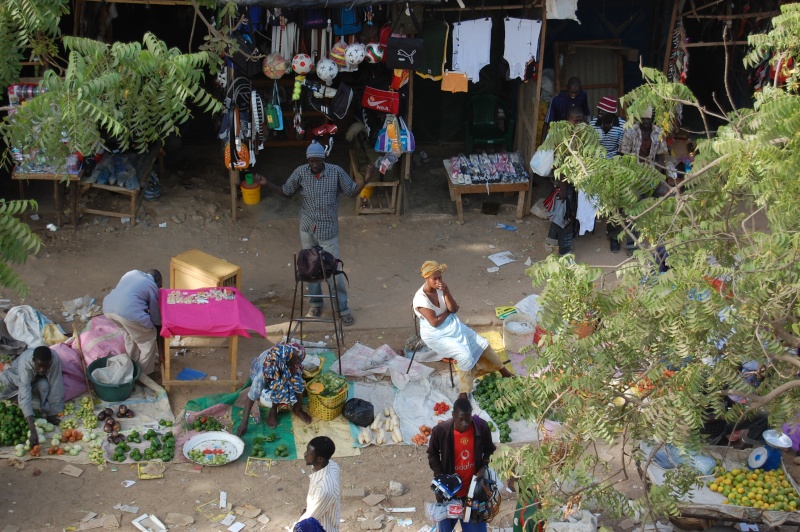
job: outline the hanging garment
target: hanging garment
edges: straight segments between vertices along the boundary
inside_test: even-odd
[[[578,190],[578,198],[576,218],[579,223],[579,235],[583,235],[587,232],[594,230],[595,221],[597,210],[597,198],[591,198],[586,195],[585,192]]]
[[[578,0],[546,0],[546,15],[548,20],[556,19],[567,20],[573,20],[581,24],[576,15]]]
[[[416,74],[421,77],[426,79],[439,80],[443,78],[445,58],[449,33],[449,26],[445,21],[427,20],[422,22],[422,29],[421,36],[424,40],[424,45],[421,65],[416,68]]]
[[[526,68],[530,61],[538,59],[538,51],[542,22],[538,20],[511,18],[506,18],[504,22],[505,28],[504,58],[509,64],[509,79],[525,79]]]
[[[491,31],[492,25],[491,19],[480,19],[455,23],[453,30],[453,50],[452,69],[466,73],[471,81],[478,82],[480,78],[479,71],[490,62]]]

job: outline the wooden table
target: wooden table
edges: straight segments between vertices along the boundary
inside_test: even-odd
[[[159,295],[162,323],[161,336],[165,337],[165,349],[162,373],[162,385],[169,393],[171,385],[191,386],[208,385],[209,381],[205,380],[185,381],[172,378],[171,369],[171,349],[184,347],[191,348],[222,348],[227,350],[230,363],[230,379],[217,379],[214,384],[230,385],[232,391],[237,390],[240,384],[237,373],[238,347],[238,335],[250,337],[249,330],[261,336],[266,337],[263,314],[255,307],[235,287],[210,287],[195,290],[173,289],[161,289]],[[174,291],[183,294],[209,294],[216,291],[226,291],[236,297],[219,301],[208,296],[206,303],[192,302],[182,302],[172,303],[169,294]],[[190,341],[180,346],[169,346],[174,335]]]
[[[518,198],[516,216],[516,221],[521,222],[524,214],[524,210],[526,194],[530,189],[530,180],[525,182],[507,183],[479,184],[468,184],[462,185],[453,182],[451,168],[450,160],[443,160],[447,173],[447,181],[451,200],[456,203],[458,223],[463,225],[464,221],[462,195],[469,194],[484,194],[498,192],[518,192]]]
[[[74,230],[77,235],[78,205],[78,196],[77,185],[80,180],[80,174],[58,173],[28,173],[19,171],[16,165],[11,174],[12,180],[18,180],[20,189],[20,198],[24,200],[24,181],[31,180],[52,181],[54,186],[54,196],[57,226],[62,226],[61,219],[60,182],[66,182],[71,195],[71,218]]]

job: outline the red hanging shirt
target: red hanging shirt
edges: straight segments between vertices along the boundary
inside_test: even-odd
[[[457,493],[457,497],[466,497],[473,476],[477,469],[476,465],[474,435],[475,433],[474,424],[470,422],[470,428],[466,431],[462,433],[454,429],[454,469],[456,474],[461,478],[462,484],[460,489]]]

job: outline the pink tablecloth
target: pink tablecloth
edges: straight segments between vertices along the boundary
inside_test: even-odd
[[[159,299],[162,318],[161,336],[168,337],[175,335],[225,337],[236,335],[250,337],[250,332],[266,337],[264,315],[235,288],[225,287],[224,289],[233,293],[236,297],[231,300],[226,299],[218,300],[208,296],[208,303],[169,303],[169,293],[174,292],[187,295],[206,293],[210,290],[223,290],[211,288],[192,290],[160,289]]]

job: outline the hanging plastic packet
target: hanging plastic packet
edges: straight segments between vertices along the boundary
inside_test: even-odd
[[[375,163],[376,168],[378,168],[380,173],[385,175],[394,165],[398,161],[398,157],[394,154],[390,152],[378,158]]]

